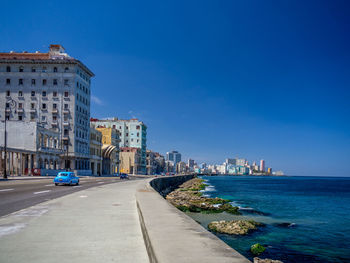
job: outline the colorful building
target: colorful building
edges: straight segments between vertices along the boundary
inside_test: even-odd
[[[91,122],[95,123],[96,126],[103,126],[108,128],[113,128],[119,131],[120,135],[120,147],[124,147],[139,148],[141,157],[140,164],[138,168],[138,172],[142,174],[146,174],[146,161],[147,155],[146,157],[147,135],[147,126],[142,122],[137,119],[124,120],[120,120],[116,118],[101,119],[101,120],[92,118]]]
[[[119,171],[119,151],[120,153],[119,144],[120,141],[119,136],[119,132],[116,130],[112,128],[108,128],[100,126],[97,126],[95,129],[101,132],[102,136],[102,174],[111,174],[118,173]]]

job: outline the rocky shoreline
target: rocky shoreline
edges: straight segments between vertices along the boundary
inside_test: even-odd
[[[208,228],[212,231],[220,233],[228,234],[233,235],[245,235],[252,231],[257,230],[259,226],[263,226],[263,224],[252,220],[237,220],[227,221],[221,220],[223,221],[214,221],[210,223],[209,222]]]
[[[204,190],[206,186],[203,179],[195,178],[186,182],[179,186],[179,188],[168,194],[166,198],[169,202],[182,211],[186,212],[217,213],[225,212],[236,215],[240,215],[239,208],[230,204],[230,200],[226,200],[221,198],[211,198],[203,196],[201,190]]]
[[[202,192],[206,187],[205,180],[198,178],[194,178],[182,184],[176,189],[168,194],[166,198],[169,202],[180,210],[184,212],[205,213],[203,214],[214,213],[220,213],[224,212],[236,215],[241,215],[239,207],[230,205],[230,200],[228,200],[216,197],[212,198],[204,196]],[[251,220],[244,220],[235,220],[227,221],[223,220],[217,221],[213,221],[208,224],[208,229],[213,232],[231,235],[246,235],[253,231],[257,230],[260,227],[265,226],[262,223]],[[258,255],[266,249],[259,244],[254,244],[251,249],[251,253],[254,255]],[[262,263],[283,263],[282,261],[267,259],[262,259],[255,257],[253,262]]]

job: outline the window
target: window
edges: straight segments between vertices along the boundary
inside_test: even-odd
[[[68,121],[68,115],[66,113],[64,116],[64,121]]]
[[[31,91],[31,96],[34,97],[35,95],[35,91]]]
[[[34,79],[32,79],[31,82],[32,85],[35,85],[36,84],[36,80]]]
[[[130,135],[128,134],[130,133],[126,133],[126,136]]]
[[[139,131],[137,134],[137,137],[139,137]]]
[[[69,97],[69,92],[67,91],[64,92],[64,97]]]
[[[69,84],[69,80],[67,79],[64,80],[64,85],[68,85]]]
[[[7,66],[6,69],[7,72],[11,72],[11,67],[9,66]]]
[[[140,129],[140,126],[138,125],[137,124],[136,129]]]
[[[22,115],[18,115],[18,120],[21,121],[23,120],[23,116]]]
[[[35,114],[33,113],[30,114],[30,119],[33,121],[35,118]]]
[[[31,103],[31,109],[35,109],[35,103]]]
[[[67,136],[68,136],[68,129],[64,129],[64,135]]]
[[[69,68],[67,67],[66,66],[64,71],[67,72],[69,71]]]
[[[18,97],[22,97],[23,96],[23,92],[22,91],[18,91]]]
[[[46,116],[42,116],[42,122],[45,122],[46,120]]]
[[[46,103],[43,103],[42,105],[42,109],[45,109],[43,110],[47,109],[47,107]]]
[[[57,85],[57,79],[53,79],[53,85]]]
[[[23,103],[18,103],[18,107],[19,109],[23,109]]]
[[[53,97],[57,97],[57,92],[55,90],[53,93]]]
[[[19,79],[18,85],[23,85],[23,79]]]
[[[42,72],[46,72],[47,70],[46,66],[45,68],[44,66],[42,69]]]
[[[56,121],[57,120],[57,116],[55,115],[53,116],[52,117],[53,121]]]
[[[57,109],[57,104],[55,102],[53,105],[53,109]]]
[[[117,128],[116,127],[116,125],[113,125],[113,129]]]
[[[23,72],[23,67],[19,67],[19,72]]]
[[[10,79],[6,79],[6,84],[9,85],[11,84],[11,80]]]
[[[42,85],[46,85],[47,84],[47,80],[45,79],[42,80]]]
[[[64,104],[64,109],[68,109],[68,104]]]
[[[32,67],[31,70],[32,72],[36,72],[36,68]]]
[[[53,72],[57,72],[57,67],[54,67]]]
[[[47,94],[46,91],[42,91],[42,96],[45,97],[46,97]]]
[[[11,94],[9,90],[6,91],[6,95],[8,98]]]

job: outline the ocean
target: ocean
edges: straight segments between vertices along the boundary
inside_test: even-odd
[[[260,243],[268,248],[259,257],[264,258],[280,259],[285,263],[290,262],[350,262],[350,178],[342,177],[269,177],[235,176],[203,176],[209,186],[204,190],[204,194],[213,197],[218,197],[231,200],[233,205],[239,206],[243,216],[237,216],[225,213],[215,214],[187,213],[188,215],[207,228],[208,223],[215,220],[250,219],[267,224],[259,230],[245,236],[233,236],[215,233],[222,240],[246,257],[252,260],[253,256],[249,251],[251,244]]]

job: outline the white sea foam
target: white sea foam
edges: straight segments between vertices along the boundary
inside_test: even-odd
[[[250,207],[246,207],[238,206],[240,210],[254,210],[254,209]]]
[[[209,184],[205,187],[204,192],[212,192],[216,191],[216,189],[213,185],[209,185]]]

